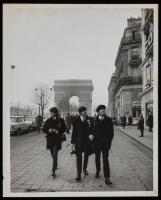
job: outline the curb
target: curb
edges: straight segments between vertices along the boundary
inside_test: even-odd
[[[123,130],[118,128],[118,127],[115,126],[115,128],[116,128],[129,137],[137,142],[142,145],[146,148],[152,152],[153,152],[153,149],[152,149],[148,146],[139,141],[135,138],[128,134],[124,131]]]

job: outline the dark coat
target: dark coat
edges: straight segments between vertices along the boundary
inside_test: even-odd
[[[80,117],[79,117],[75,119],[73,125],[73,129],[71,139],[71,143],[75,144],[75,148],[76,152],[87,152],[88,150],[90,140],[89,142],[89,140],[90,128],[88,123],[86,119],[83,123]]]
[[[144,130],[144,119],[145,118],[141,117],[139,119],[138,125],[138,129],[143,130]]]
[[[122,116],[122,124],[125,125],[126,125],[126,116]]]
[[[153,115],[149,114],[148,119],[148,123],[149,127],[153,127]]]
[[[109,150],[111,147],[111,143],[114,136],[114,131],[112,119],[107,116],[106,115],[102,121],[98,118],[100,117],[98,115],[94,121],[93,130],[94,140],[94,144],[99,148],[102,144],[106,144],[108,147]]]
[[[46,121],[43,127],[43,132],[48,135],[46,135],[47,141],[47,149],[53,148],[54,145],[57,145],[59,150],[60,149],[61,149],[62,142],[61,137],[62,134],[65,133],[66,129],[66,125],[65,124],[64,119],[60,118],[57,117],[56,119],[50,118],[47,120]],[[58,134],[50,133],[49,134],[49,130],[50,128],[58,130]]]

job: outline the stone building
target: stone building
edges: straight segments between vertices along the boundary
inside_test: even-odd
[[[142,65],[141,63],[143,78],[143,90],[141,94],[140,93],[141,101],[142,113],[145,120],[145,126],[148,126],[147,121],[149,113],[150,112],[154,113],[153,112],[153,31],[154,33],[153,24],[153,9],[142,9]]]
[[[141,111],[141,99],[138,95],[142,92],[142,72],[140,66],[142,60],[141,32],[141,17],[136,18],[132,18],[127,19],[127,26],[124,31],[120,44],[116,58],[115,63],[116,68],[114,73],[111,79],[110,84],[108,89],[109,93],[109,105],[110,109],[111,117],[115,116],[119,120],[121,116],[125,113],[127,116],[131,114],[133,118],[138,117],[138,115]]]
[[[108,115],[112,118],[116,117],[115,116],[115,106],[114,99],[115,99],[114,95],[114,91],[116,79],[114,74],[113,74],[110,81],[108,88]]]

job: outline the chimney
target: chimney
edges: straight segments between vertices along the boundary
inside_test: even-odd
[[[127,26],[130,27],[136,24],[141,23],[141,19],[138,15],[138,18],[134,18],[132,17],[128,19],[127,20]]]

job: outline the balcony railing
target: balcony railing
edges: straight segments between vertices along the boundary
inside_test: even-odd
[[[141,64],[142,60],[142,59],[137,56],[132,56],[130,62],[129,63],[130,67],[137,67]]]
[[[128,42],[137,41],[141,41],[141,35],[140,34],[136,34],[135,37],[131,36],[125,37],[123,38],[123,42]]]
[[[131,77],[125,77],[121,78],[116,82],[116,86],[115,86],[114,90],[115,96],[116,94],[121,87],[125,85],[141,84],[142,84],[142,76],[133,77],[129,76]]]

